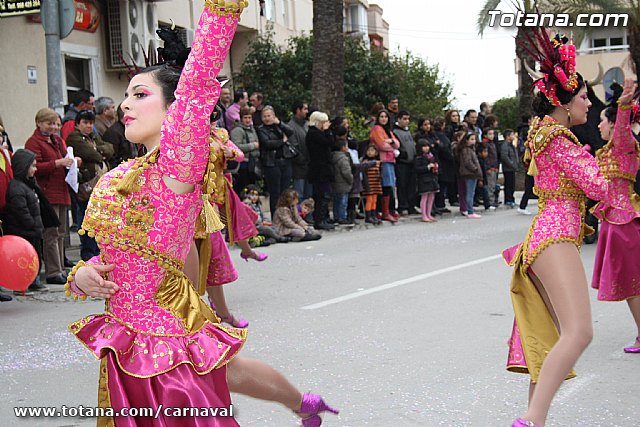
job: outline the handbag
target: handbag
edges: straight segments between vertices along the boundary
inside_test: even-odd
[[[97,184],[99,180],[109,169],[103,164],[97,164],[96,167],[97,168],[95,176],[91,179],[78,185],[77,198],[79,201],[86,202],[90,199],[91,194],[94,188]]]
[[[283,144],[282,150],[284,159],[292,159],[298,156],[299,155],[299,151],[297,148],[287,141]]]
[[[61,224],[57,214],[41,188],[36,185],[35,190],[36,194],[38,198],[39,202],[41,217],[43,224],[44,228],[59,227]]]

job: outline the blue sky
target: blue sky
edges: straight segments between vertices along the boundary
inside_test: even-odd
[[[483,38],[479,37],[476,25],[478,15],[484,4],[484,0],[456,0],[450,1],[428,0],[369,0],[369,3],[380,5],[383,9],[383,16],[390,25],[390,48],[392,52],[408,50],[424,59],[430,64],[439,64],[442,74],[453,86],[454,106],[464,111],[469,108],[477,109],[482,101],[492,102],[503,97],[514,96],[517,88],[517,78],[514,71],[515,45],[513,30],[488,28],[485,32]]]

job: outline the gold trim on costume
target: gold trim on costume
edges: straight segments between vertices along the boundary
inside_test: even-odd
[[[230,16],[239,17],[241,14],[244,8],[248,6],[248,0],[243,0],[238,3],[229,2],[224,0],[205,0],[205,7],[209,8],[211,12],[221,16]]]
[[[108,378],[107,357],[103,357],[100,362],[100,370],[98,390],[98,407],[106,409],[108,408],[112,408],[109,389]],[[115,427],[114,417],[97,417],[97,427]]]

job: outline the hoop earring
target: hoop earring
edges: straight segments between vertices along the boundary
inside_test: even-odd
[[[572,123],[571,122],[571,117],[570,110],[568,107],[566,110],[568,117],[568,124]]]

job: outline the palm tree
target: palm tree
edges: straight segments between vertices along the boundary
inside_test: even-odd
[[[574,21],[577,14],[586,13],[621,14],[627,14],[629,18],[628,27],[628,35],[630,56],[636,75],[640,69],[640,1],[636,0],[563,0],[565,1],[552,3],[548,2],[546,9],[552,13],[567,13]],[[582,36],[588,33],[591,27],[572,27],[573,30],[580,29],[585,31],[578,33],[576,44],[580,42]]]
[[[313,53],[312,76],[312,104],[321,111],[328,113],[332,117],[342,115],[344,108],[344,50],[343,17],[344,9],[343,0],[313,0]]]
[[[532,88],[532,80],[526,71],[525,62],[532,70],[535,66],[534,61],[522,46],[521,43],[526,43],[525,31],[528,31],[528,27],[520,26],[517,29],[515,48],[516,57],[519,62],[518,81],[519,110],[520,116],[526,115],[530,115],[532,110],[531,106],[533,97]],[[499,5],[504,0],[487,0],[478,16],[477,24],[479,35],[482,37],[490,22],[491,17],[489,11],[497,9]],[[536,2],[532,0],[520,0],[515,4],[522,12],[527,13],[534,12]],[[506,3],[513,4],[513,2],[504,2]]]

